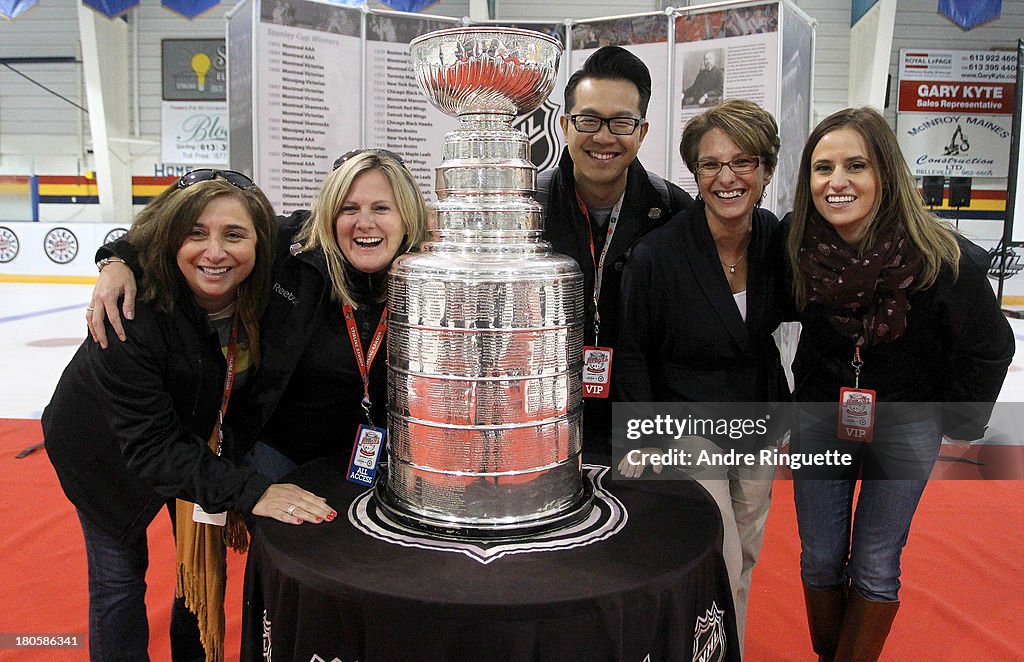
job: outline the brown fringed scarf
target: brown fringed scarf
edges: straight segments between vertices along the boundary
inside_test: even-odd
[[[856,346],[869,346],[894,340],[906,332],[910,287],[921,271],[923,259],[902,228],[897,228],[864,253],[859,254],[842,239],[831,225],[813,214],[808,220],[799,256],[800,270],[807,279],[810,302],[828,307],[831,312],[830,321],[839,332],[855,341]]]
[[[193,504],[179,499],[176,504],[176,558],[177,572],[176,593],[178,597],[184,596],[187,608],[197,616],[202,644],[205,650],[207,662],[223,662],[225,633],[224,600],[226,578],[224,568],[226,545],[242,554],[247,550],[248,538],[244,522],[238,513],[229,512],[226,527],[193,522]],[[215,426],[208,445],[216,451],[219,425]]]

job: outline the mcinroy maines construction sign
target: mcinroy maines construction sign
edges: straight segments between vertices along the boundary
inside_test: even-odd
[[[914,176],[940,175],[947,176],[1007,178],[1016,70],[1016,53],[1012,52],[903,49],[900,53],[900,70],[897,133],[902,151]]]

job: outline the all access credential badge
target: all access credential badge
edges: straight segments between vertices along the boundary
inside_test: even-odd
[[[381,452],[386,438],[386,430],[368,425],[363,424],[358,427],[356,439],[351,456],[347,474],[347,480],[372,488],[376,479]]]
[[[838,439],[862,442],[872,442],[873,434],[875,398],[876,394],[874,390],[843,387],[840,390],[840,402],[838,426]]]
[[[610,394],[610,382],[612,359],[612,349],[600,347],[585,346],[584,351],[584,361],[582,374],[583,392],[584,397],[591,398],[608,398]]]

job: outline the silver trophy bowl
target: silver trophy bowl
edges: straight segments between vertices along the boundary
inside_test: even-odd
[[[410,44],[413,66],[421,89],[430,101],[444,113],[454,116],[476,113],[496,113],[516,115],[534,110],[548,97],[554,86],[562,46],[557,40],[537,32],[507,28],[475,28],[450,29],[433,32],[414,39]]]
[[[418,38],[410,44],[417,77],[424,92],[440,110],[459,117],[461,127],[445,136],[442,164],[437,167],[436,225],[421,252],[395,262],[389,278],[389,435],[387,479],[379,485],[375,496],[384,509],[405,523],[439,535],[457,537],[517,537],[572,524],[588,516],[592,496],[584,486],[581,457],[583,280],[575,261],[552,253],[549,244],[540,240],[542,208],[532,197],[536,176],[525,134],[510,127],[516,114],[533,110],[550,94],[562,46],[552,38],[531,31],[494,28],[467,28],[438,31]]]

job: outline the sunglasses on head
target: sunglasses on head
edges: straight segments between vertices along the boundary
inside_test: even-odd
[[[336,170],[348,160],[360,154],[369,153],[390,158],[395,161],[404,166],[404,161],[401,156],[389,150],[376,148],[364,149],[360,148],[349,151],[337,158],[333,165],[332,170]]]
[[[253,180],[244,174],[233,170],[207,169],[197,169],[189,172],[184,175],[177,181],[177,189],[184,189],[198,182],[208,181],[220,178],[240,189],[245,190],[257,188]]]

